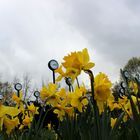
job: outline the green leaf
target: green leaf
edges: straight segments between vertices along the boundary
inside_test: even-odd
[[[122,112],[118,118],[113,128],[110,133],[110,138],[112,138],[112,139],[116,136],[118,128],[120,127],[122,119],[123,119],[125,112]]]
[[[131,119],[133,127],[135,128],[137,135],[139,139],[140,140],[140,116],[133,101],[130,95],[130,101],[133,115],[133,119]]]

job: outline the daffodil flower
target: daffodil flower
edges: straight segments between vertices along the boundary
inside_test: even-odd
[[[111,127],[114,128],[114,126],[117,120],[117,118],[111,118]]]
[[[13,101],[17,104],[19,104],[22,100],[23,93],[21,92],[20,91],[19,97],[15,94],[17,93],[13,93],[12,98]]]
[[[108,78],[105,74],[100,72],[95,78],[94,83],[94,99],[96,100],[97,104],[97,105],[99,109],[100,115],[104,110],[104,105],[107,101],[109,97],[110,97],[112,93],[111,90],[112,84]]]
[[[12,125],[14,126],[11,125],[11,129],[9,125],[9,128],[7,124],[7,119],[9,119],[5,116],[8,115],[13,118],[13,117],[17,116],[20,112],[20,110],[15,107],[11,107],[2,105],[0,105],[0,127],[1,131],[3,128],[3,124],[7,126],[4,127],[7,127],[7,133],[8,133],[13,129],[15,129],[13,128],[17,126],[15,125],[16,126]],[[11,124],[14,120],[13,119],[9,121],[11,121]]]
[[[10,134],[13,129],[14,129],[20,124],[19,121],[18,117],[16,117],[12,119],[11,119],[6,116],[5,115],[3,122],[6,129],[6,133],[9,134]]]
[[[95,64],[91,62],[90,61],[89,55],[87,50],[86,48],[81,51],[75,52],[70,53],[72,54],[68,54],[68,56],[66,56],[63,58],[64,62],[62,64],[55,72],[59,73],[60,74],[57,79],[57,80],[61,80],[64,77],[68,77],[72,78],[73,81],[79,74],[80,74],[82,70],[88,70],[92,68],[92,66],[93,68]],[[63,67],[65,68],[65,72],[64,73]]]
[[[40,107],[35,107],[33,103],[31,105],[27,106],[29,111],[30,111],[30,114],[34,115],[35,114],[39,114],[38,109]]]
[[[33,117],[29,117],[28,115],[25,115],[25,117],[22,122],[21,126],[19,128],[20,130],[24,128],[25,127],[31,128],[30,127],[31,123],[33,119]]]
[[[48,86],[43,86],[40,92],[40,96],[42,100],[45,100],[49,97],[55,94],[57,90],[57,85],[52,83],[49,83]]]
[[[84,91],[83,93],[83,89],[81,90],[80,88],[76,87],[75,90],[76,91],[71,94],[72,99],[71,100],[71,105],[79,110],[79,112],[80,112],[84,111],[82,110],[84,106],[85,106],[89,103],[88,102],[87,96],[86,98]]]

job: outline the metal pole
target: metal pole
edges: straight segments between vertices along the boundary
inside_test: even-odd
[[[53,82],[55,85],[55,71],[53,69]]]
[[[17,95],[19,98],[20,94],[20,91],[18,89],[17,91]]]

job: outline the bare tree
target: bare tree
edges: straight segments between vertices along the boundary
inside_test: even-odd
[[[136,57],[133,57],[130,59],[129,60],[125,66],[124,66],[123,70],[127,70],[133,75],[138,74],[136,73],[140,73],[140,58]]]
[[[0,91],[4,98],[3,101],[5,104],[10,104],[13,91],[12,86],[10,83],[6,82],[0,82]]]
[[[27,98],[28,100],[32,93],[32,91],[31,78],[29,74],[30,73],[27,73],[23,74],[23,77],[21,79],[15,76],[14,80],[13,81],[13,85],[15,85],[17,83],[21,83],[22,87],[23,97],[24,102]]]
[[[31,90],[31,79],[29,75],[29,73],[28,75],[27,73],[23,75],[23,88],[24,100],[26,99],[28,95]]]

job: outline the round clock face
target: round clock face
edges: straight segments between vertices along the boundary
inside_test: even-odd
[[[126,71],[124,71],[124,76],[127,78],[131,77],[130,76],[128,72]]]
[[[3,95],[0,94],[0,100],[4,99],[3,98]]]
[[[66,80],[66,84],[71,85],[72,83],[72,79],[69,77],[67,77]]]
[[[52,70],[56,70],[59,66],[57,61],[55,60],[50,60],[48,64],[49,68]]]
[[[122,88],[126,88],[126,84],[123,82],[121,82],[121,84]]]
[[[39,97],[40,96],[40,92],[39,91],[35,91],[34,94],[35,97]]]
[[[15,84],[15,89],[17,90],[21,90],[22,89],[22,85],[20,83],[16,83],[18,84]]]
[[[121,94],[124,94],[125,93],[124,89],[121,88],[120,91]]]

